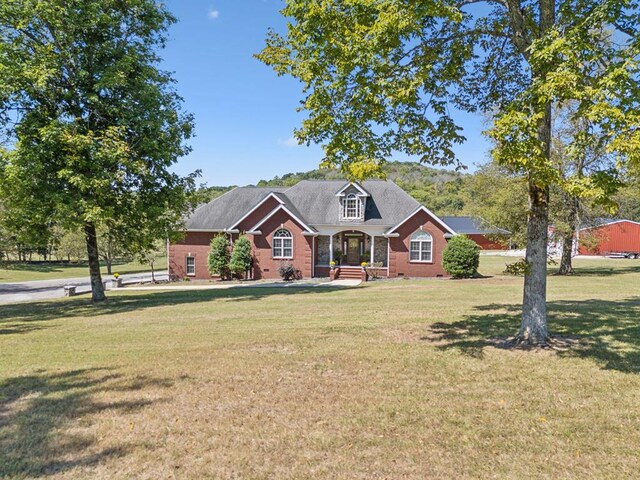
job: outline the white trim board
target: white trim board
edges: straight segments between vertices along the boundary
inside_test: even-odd
[[[454,235],[456,235],[456,232],[450,228],[447,224],[427,208],[421,205],[401,222],[386,232],[386,235],[392,234],[394,231],[414,216],[421,211],[423,211],[433,218],[439,225],[445,228],[445,230]]]
[[[592,229],[599,228],[610,225],[620,223],[629,223],[637,225],[640,225],[640,222],[624,219],[620,219],[622,220],[615,220],[605,223],[588,227],[581,228],[579,231],[591,230]]]
[[[284,210],[286,213],[303,227],[310,233],[317,233],[304,222],[301,220],[282,204],[273,210],[256,224],[250,231],[255,231],[276,213],[281,210]]]
[[[234,229],[244,220],[254,212],[268,200],[268,199],[273,198],[282,205],[284,205],[284,201],[281,200],[276,194],[276,192],[271,192],[261,201],[257,204],[242,217],[231,226],[230,229]]]
[[[350,187],[351,186],[353,186],[361,193],[357,196],[364,196],[369,197],[370,195],[364,188],[356,182],[348,182],[342,189],[337,192],[335,196],[345,196],[344,191]]]

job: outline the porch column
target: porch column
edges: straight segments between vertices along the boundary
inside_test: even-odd
[[[370,261],[372,265],[374,261],[374,247],[375,237],[374,235],[370,235]]]
[[[329,250],[329,262],[331,263],[333,260],[333,234],[330,235]]]

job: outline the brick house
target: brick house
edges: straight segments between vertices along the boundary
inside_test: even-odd
[[[244,233],[253,244],[253,266],[249,276],[256,279],[279,278],[278,269],[282,263],[292,263],[301,273],[304,278],[331,276],[335,278],[361,276],[361,262],[379,263],[381,275],[391,277],[437,277],[446,275],[442,265],[442,251],[455,232],[444,222],[391,181],[373,180],[360,183],[330,180],[326,181],[302,181],[289,188],[238,187],[196,209],[186,222],[186,235],[182,241],[169,246],[169,270],[171,278],[185,278],[208,279],[212,277],[207,269],[207,259],[213,235],[227,234],[232,242]]]

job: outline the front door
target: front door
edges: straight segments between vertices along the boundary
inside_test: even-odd
[[[352,265],[358,265],[360,262],[360,254],[362,238],[358,237],[347,237],[347,264]]]

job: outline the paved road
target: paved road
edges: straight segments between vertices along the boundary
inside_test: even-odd
[[[74,285],[78,287],[76,292],[81,293],[90,291],[90,281],[89,277],[84,277],[80,278],[73,278],[11,283],[0,283],[0,304],[4,304],[25,301],[36,301],[48,299],[59,298],[64,296],[64,286],[69,285]],[[135,283],[149,281],[151,280],[151,272],[142,272],[140,273],[121,275],[124,283]],[[167,280],[167,272],[155,274],[156,280]],[[103,280],[108,277],[104,276]]]

